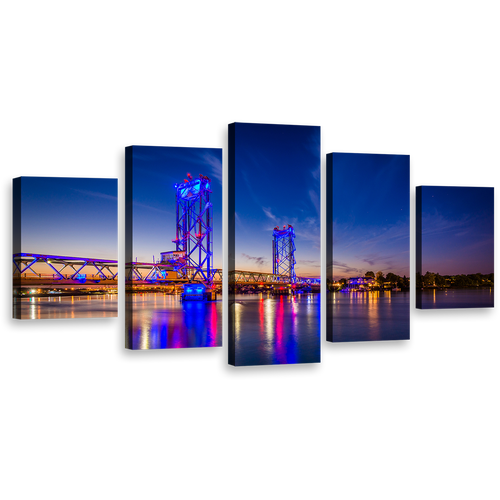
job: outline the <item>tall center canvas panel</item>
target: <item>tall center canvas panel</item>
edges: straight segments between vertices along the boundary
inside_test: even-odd
[[[228,198],[229,292],[229,363],[235,366],[308,363],[320,362],[320,126],[306,126],[233,123],[229,127]]]

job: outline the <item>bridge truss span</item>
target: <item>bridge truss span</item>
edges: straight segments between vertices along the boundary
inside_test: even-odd
[[[118,273],[118,262],[114,260],[109,260],[80,257],[75,257],[29,253],[18,253],[13,255],[13,277],[20,277],[24,274],[26,276],[33,276],[39,278],[42,274],[47,275],[47,273],[37,273],[34,269],[35,265],[43,270],[49,270],[53,271],[52,278],[56,280],[75,280],[81,278],[84,272],[88,274],[92,271],[92,278],[100,280],[116,280]]]
[[[239,284],[258,284],[256,285],[265,284],[292,284],[289,277],[277,274],[249,271],[236,270],[229,273],[229,282]],[[295,280],[293,284],[308,285],[320,285],[320,278],[300,277],[295,276]]]
[[[297,278],[295,272],[295,266],[296,262],[295,257],[295,245],[294,241],[295,237],[295,233],[293,228],[289,223],[288,227],[284,226],[282,230],[278,226],[273,229],[273,243],[272,247],[273,257],[273,274],[287,279],[289,283],[295,283]]]
[[[176,252],[182,252],[184,256],[176,270],[183,277],[190,280],[196,280],[211,283],[214,279],[213,258],[213,208],[210,200],[211,188],[211,179],[201,174],[198,179],[193,179],[189,173],[183,184],[176,184],[176,237],[173,241],[176,245]]]

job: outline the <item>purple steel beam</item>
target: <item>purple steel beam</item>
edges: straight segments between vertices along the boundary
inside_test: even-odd
[[[74,279],[79,273],[87,264],[87,262],[85,262],[71,277],[71,279]],[[71,267],[74,269],[72,265]]]
[[[35,271],[32,270],[34,269],[30,269],[32,265],[36,263],[39,260],[35,258],[35,260],[28,265],[22,270],[21,270],[17,264],[16,260],[14,260],[14,262],[16,266],[20,273],[21,274],[29,270],[35,274],[36,275]],[[23,261],[19,261],[21,262],[21,267]]]
[[[46,254],[24,253],[18,253],[13,255],[14,259],[17,257],[34,257],[40,259],[46,260],[46,259],[66,261],[74,261],[81,262],[79,261],[93,262],[113,264],[117,264],[119,262],[115,260],[109,260],[92,258],[80,257],[75,257],[52,255]]]
[[[65,278],[61,273],[61,272],[54,267],[51,263],[47,261],[46,263],[52,268],[61,279],[65,279]],[[64,267],[66,267],[65,265]]]
[[[119,264],[114,260],[97,259],[93,258],[71,257],[45,254],[25,253],[18,253],[13,255],[13,261],[18,271],[22,274],[28,270],[32,271],[36,276],[36,273],[30,268],[36,263],[45,263],[55,272],[60,279],[66,279],[62,273],[68,266],[74,271],[69,278],[74,279],[82,269],[89,265],[94,266],[97,270],[99,275],[104,279],[116,279],[118,272],[114,273],[110,270],[110,266]],[[102,269],[107,269],[111,275],[111,278],[105,275]],[[30,258],[34,260],[23,268],[22,267],[23,262],[29,262]],[[55,268],[55,264],[63,265],[60,269]],[[77,271],[76,266],[80,266]],[[21,267],[17,264],[20,263]]]

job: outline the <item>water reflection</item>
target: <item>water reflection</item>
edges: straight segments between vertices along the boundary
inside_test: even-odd
[[[417,290],[417,305],[420,302],[422,309],[437,309],[460,308],[471,308],[494,307],[494,288],[482,288],[454,289],[452,288],[441,290],[435,288],[428,290]]]
[[[126,325],[129,345],[133,349],[171,349],[193,347],[214,347],[222,345],[222,301],[207,302],[189,301],[182,302],[178,296],[156,293],[127,295],[127,307],[132,310],[131,321]]]
[[[320,362],[320,296],[314,294],[272,297],[267,294],[235,296],[235,303],[229,306],[234,307],[235,321],[234,337],[235,341],[235,364],[239,366],[255,365],[307,363]]]
[[[335,342],[391,340],[409,339],[410,332],[409,317],[409,300],[410,296],[408,292],[375,291],[373,292],[345,293],[339,292],[329,293],[327,297],[327,340]]]
[[[13,298],[13,317],[23,319],[63,319],[86,318],[98,318],[117,317],[118,313],[117,298],[117,294],[109,294],[105,295],[60,296],[33,297],[19,298]]]

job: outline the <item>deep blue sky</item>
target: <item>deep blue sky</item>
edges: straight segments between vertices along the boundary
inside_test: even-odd
[[[214,257],[213,264],[215,268],[222,268],[222,149],[204,148],[135,146],[133,150],[133,261],[152,262],[154,257],[158,261],[161,252],[175,250],[175,245],[172,241],[176,235],[176,191],[174,187],[175,183],[182,183],[189,173],[196,179],[201,173],[211,179],[211,200],[213,207],[213,249]]]
[[[37,253],[75,257],[98,258],[109,260],[117,260],[117,179],[85,178],[30,177],[22,177],[21,186],[21,251],[27,253]]]
[[[272,272],[272,235],[274,226],[292,224],[296,234],[296,275],[302,276],[320,277],[320,127],[312,126],[274,125],[236,123],[235,128],[235,264],[237,270]]]
[[[468,187],[456,187],[422,186],[422,273],[429,271],[443,275],[480,273],[487,274],[494,272],[494,188]]]
[[[337,279],[364,275],[368,271],[382,271],[385,275],[389,272],[409,277],[409,155],[393,155],[333,153],[333,170],[332,174],[333,190],[333,255],[334,263],[333,276]]]

